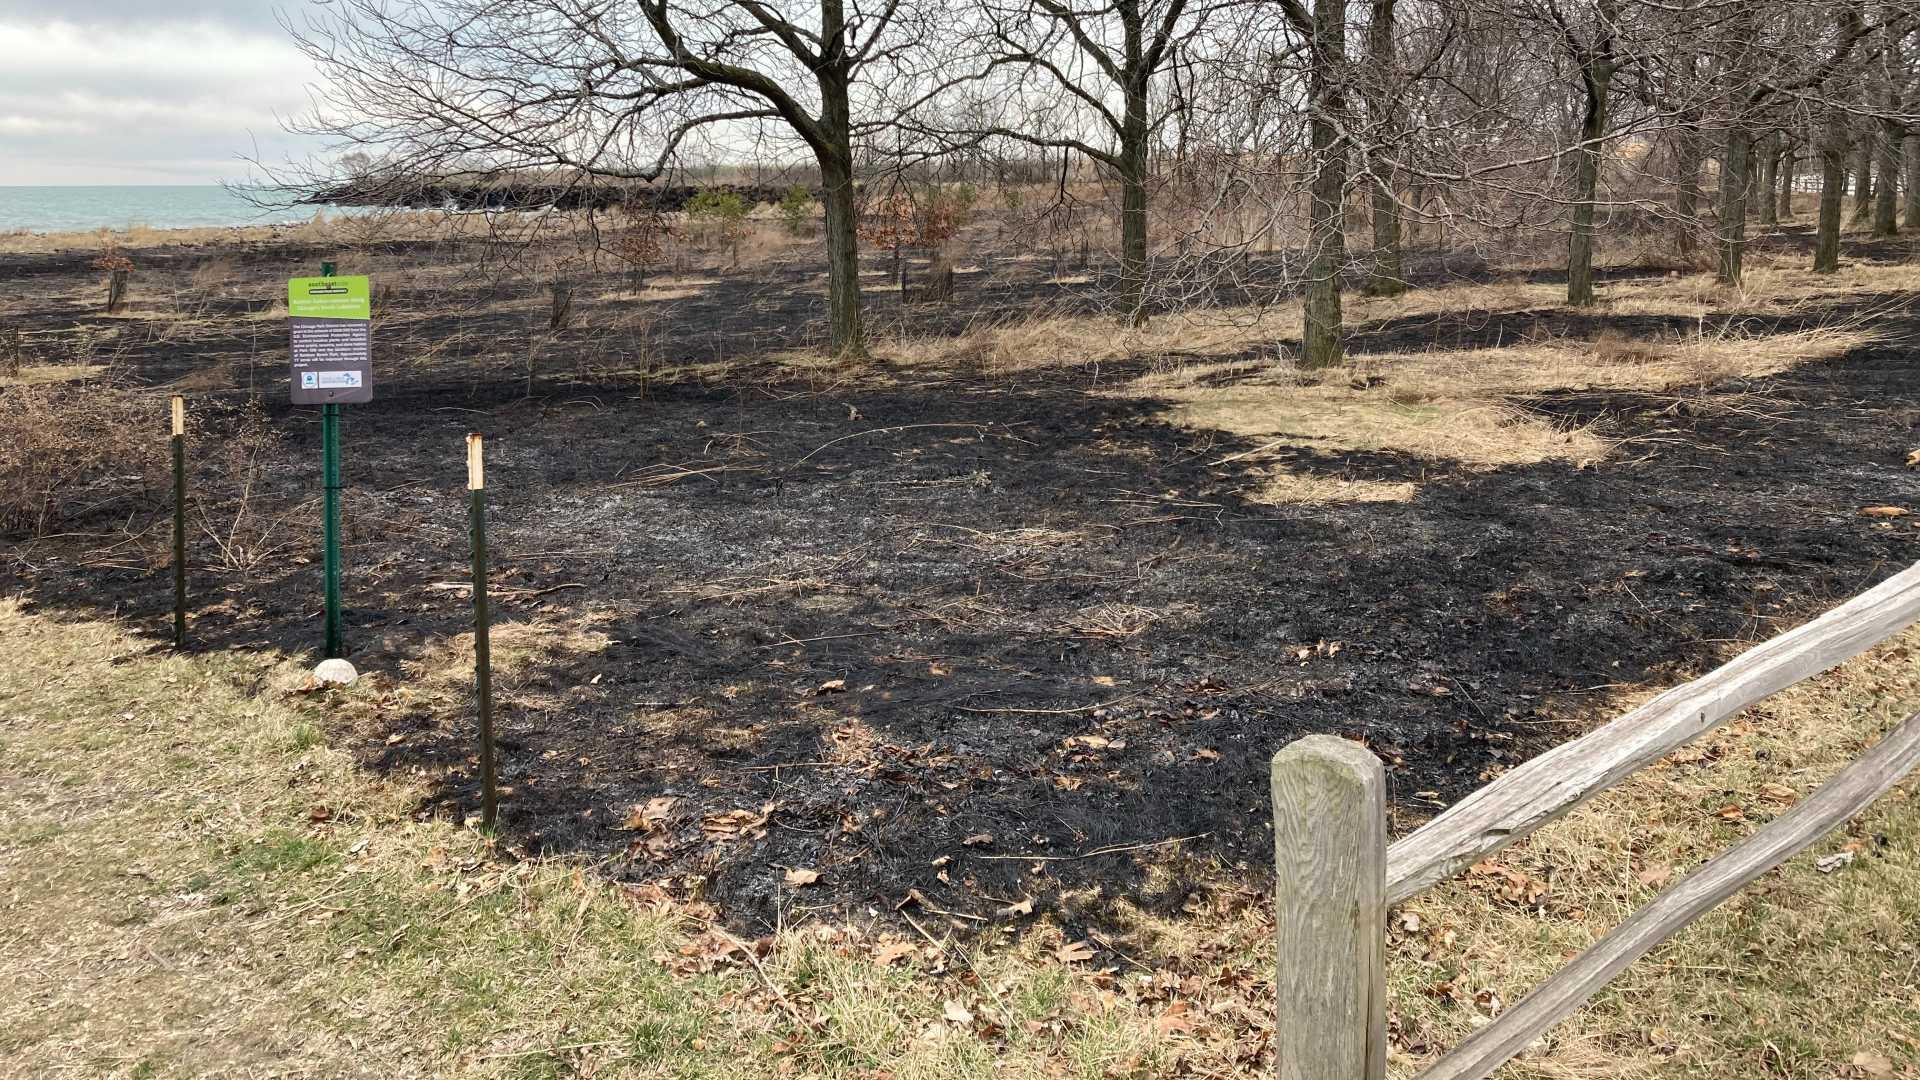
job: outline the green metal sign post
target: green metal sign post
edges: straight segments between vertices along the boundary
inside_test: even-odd
[[[323,538],[324,564],[325,654],[326,658],[338,658],[344,655],[341,627],[341,563],[339,527],[341,476],[339,435],[341,407],[335,403],[322,406],[324,509]]]
[[[334,263],[322,263],[320,277],[290,279],[288,301],[293,404],[319,404],[322,410],[325,657],[332,659],[344,656],[341,611],[341,547],[340,528],[341,468],[341,404],[367,402],[372,400],[370,353],[370,299],[368,281],[364,276],[336,277]]]

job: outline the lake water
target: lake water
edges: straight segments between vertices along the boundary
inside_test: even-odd
[[[69,232],[142,225],[158,228],[253,225],[303,222],[312,219],[318,207],[264,209],[219,185],[190,186],[0,186],[0,231]]]

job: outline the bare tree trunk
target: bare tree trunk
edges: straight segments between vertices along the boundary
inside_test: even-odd
[[[954,292],[954,273],[952,259],[948,244],[944,242],[935,245],[931,252],[928,272],[924,295],[930,301],[942,302],[951,300]]]
[[[1692,126],[1685,126],[1675,132],[1673,148],[1675,158],[1676,186],[1674,202],[1674,251],[1680,258],[1691,258],[1695,252],[1699,223],[1698,216],[1701,191],[1702,156],[1700,135]]]
[[[1870,219],[1872,205],[1873,159],[1872,144],[1873,138],[1871,132],[1861,132],[1854,137],[1854,163],[1855,179],[1853,212],[1850,219],[1857,223]]]
[[[1819,150],[1822,174],[1814,264],[1815,272],[1832,272],[1838,269],[1842,206],[1847,176],[1848,135],[1844,113],[1831,106]]]
[[[1909,230],[1920,229],[1920,135],[1908,134],[1903,137],[1905,177],[1904,221]]]
[[[1345,260],[1344,215],[1347,145],[1339,130],[1345,107],[1344,91],[1346,0],[1317,0],[1313,7],[1310,138],[1315,172],[1310,186],[1308,283],[1304,311],[1305,327],[1301,367],[1311,369],[1336,366],[1344,360],[1342,297],[1340,276]]]
[[[850,151],[844,158],[838,151],[818,155],[823,182],[824,228],[828,259],[830,341],[832,352],[839,357],[856,358],[865,354],[861,314],[857,228],[857,196],[852,175]]]
[[[1874,191],[1873,235],[1877,237],[1890,237],[1897,234],[1898,193],[1896,179],[1900,170],[1901,127],[1896,121],[1884,120],[1875,142],[1879,182]],[[1889,98],[1889,108],[1897,109],[1898,105]]]
[[[1367,47],[1370,61],[1368,111],[1375,149],[1369,157],[1369,170],[1372,176],[1371,211],[1373,242],[1373,266],[1366,292],[1376,296],[1394,296],[1405,290],[1399,203],[1396,196],[1395,170],[1385,150],[1393,141],[1391,137],[1397,128],[1394,110],[1397,86],[1397,62],[1394,38],[1397,0],[1373,0]]]
[[[1147,184],[1149,135],[1146,100],[1143,87],[1141,93],[1129,93],[1123,123],[1120,177],[1122,188],[1121,237],[1122,298],[1129,319],[1135,326],[1144,325],[1147,319],[1145,303],[1148,243]]]
[[[1898,180],[1901,170],[1902,124],[1892,118],[1901,112],[1899,85],[1903,80],[1900,61],[1901,43],[1906,33],[1897,15],[1889,14],[1882,30],[1881,73],[1879,92],[1882,118],[1871,127],[1876,131],[1875,146],[1879,184],[1875,192],[1873,235],[1877,237],[1892,237],[1898,234]]]
[[[1568,258],[1568,304],[1574,306],[1591,306],[1595,301],[1592,267],[1595,212],[1601,148],[1608,122],[1608,97],[1613,70],[1608,46],[1587,58],[1581,70],[1586,102],[1576,163],[1576,189]]]
[[[1737,119],[1727,130],[1721,176],[1721,197],[1718,229],[1719,251],[1717,277],[1722,283],[1738,285],[1742,279],[1746,228],[1747,194],[1753,132]]]
[[[109,271],[108,290],[108,297],[106,309],[108,313],[119,313],[125,305],[130,271],[123,269],[113,269]]]
[[[1754,189],[1754,197],[1757,201],[1757,223],[1762,226],[1773,226],[1778,224],[1777,205],[1774,197],[1776,173],[1779,162],[1778,144],[1781,136],[1775,131],[1770,131],[1763,135],[1757,148],[1758,160]]]
[[[1793,188],[1798,162],[1798,148],[1793,137],[1789,135],[1783,138],[1783,148],[1779,164],[1776,169],[1778,182],[1777,221],[1790,221],[1794,218],[1793,199]]]
[[[822,174],[825,237],[828,259],[830,343],[833,355],[843,358],[863,358],[866,354],[861,308],[858,241],[858,195],[853,175],[851,88],[856,63],[848,54],[844,0],[821,0],[820,51],[816,77],[821,97],[820,136],[813,148]]]

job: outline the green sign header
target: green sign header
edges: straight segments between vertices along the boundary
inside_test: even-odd
[[[288,313],[290,317],[365,320],[370,320],[370,296],[368,278],[363,276],[293,278],[288,281]]]

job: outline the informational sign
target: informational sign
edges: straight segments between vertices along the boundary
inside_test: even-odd
[[[324,404],[365,403],[372,401],[369,282],[366,276],[333,276],[289,279],[288,288],[291,370],[291,400],[293,404]]]

